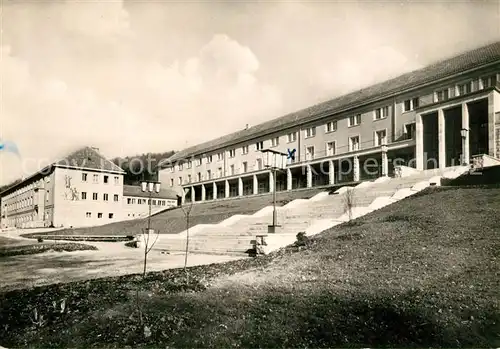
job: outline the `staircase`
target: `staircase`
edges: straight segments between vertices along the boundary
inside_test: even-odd
[[[190,229],[189,251],[201,253],[240,254],[245,253],[253,247],[252,241],[259,235],[266,236],[267,252],[283,247],[295,241],[297,233],[304,232],[309,236],[316,234],[324,230],[347,221],[350,217],[345,211],[345,203],[346,191],[352,190],[353,206],[351,213],[351,218],[357,218],[414,194],[432,185],[440,185],[441,177],[455,178],[468,170],[463,167],[457,167],[444,170],[429,170],[411,174],[406,177],[398,178],[381,177],[373,181],[362,182],[355,187],[343,187],[330,195],[323,191],[308,199],[296,199],[283,206],[276,208],[278,223],[282,226],[279,233],[268,235],[268,226],[272,221],[272,206],[268,206],[250,216],[240,215],[233,216],[217,224],[196,226]],[[154,248],[159,250],[178,251],[184,251],[186,247],[186,239],[187,231],[178,234],[162,235]]]

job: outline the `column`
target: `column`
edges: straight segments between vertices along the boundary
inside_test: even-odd
[[[494,105],[495,99],[495,91],[491,91],[488,96],[488,155],[499,158],[500,154],[496,154],[496,149],[495,144],[496,146],[495,117],[495,103]]]
[[[446,158],[445,137],[445,125],[444,112],[442,108],[441,108],[439,109],[438,110],[438,140],[439,162],[439,168],[443,170],[446,166]]]
[[[271,194],[274,190],[274,178],[273,173],[271,170],[269,173],[269,191]]]
[[[334,162],[333,160],[329,160],[329,185],[334,185],[335,183],[335,167]]]
[[[227,180],[224,181],[225,185],[225,198],[228,198],[230,195],[230,190],[229,181]]]
[[[389,170],[388,161],[387,150],[387,146],[383,146],[382,149],[381,160],[382,164],[382,176],[384,177],[388,176]]]
[[[213,199],[216,200],[217,198],[217,186],[216,182],[214,182],[212,183],[213,187]]]
[[[206,189],[204,184],[202,184],[201,187],[201,201],[205,201],[206,197]]]
[[[416,115],[416,133],[415,131],[416,143],[415,155],[416,163],[416,169],[421,171],[424,170],[424,158],[423,135],[423,128],[422,115],[418,113]]]
[[[195,190],[193,185],[191,188],[191,202],[194,203],[195,201]]]
[[[312,170],[310,165],[306,165],[306,178],[307,188],[311,188],[312,186]]]
[[[257,175],[254,174],[253,177],[253,194],[256,195],[258,194],[258,180]]]
[[[465,139],[462,139],[463,144],[462,145],[462,161],[461,165],[464,163],[469,164],[470,160],[470,149],[469,142],[470,138],[469,133],[471,131],[467,131]],[[469,130],[469,114],[468,107],[467,103],[463,103],[462,106],[462,128]]]
[[[358,156],[354,156],[353,159],[353,180],[356,182],[360,180],[360,173],[359,164],[359,160]]]
[[[243,181],[241,177],[239,177],[238,180],[238,194],[239,196],[243,196]]]
[[[287,187],[287,191],[293,190],[292,189],[292,173],[290,168],[289,168],[285,171],[287,171],[287,177],[286,175],[287,181],[286,183]]]

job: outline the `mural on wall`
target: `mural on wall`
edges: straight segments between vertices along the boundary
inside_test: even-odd
[[[72,187],[71,184],[72,177],[68,175],[66,175],[65,178],[65,187],[66,189],[64,195],[65,195],[65,199],[68,200],[74,201],[79,200],[79,194],[76,188],[77,187]]]

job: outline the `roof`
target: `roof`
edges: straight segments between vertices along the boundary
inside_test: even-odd
[[[150,193],[148,192],[143,192],[140,186],[127,185],[123,185],[123,195],[125,196],[144,197],[149,197]],[[159,193],[153,192],[151,196],[153,197],[151,198],[170,199],[177,200],[178,195],[177,194],[174,190],[169,189],[165,189],[161,188]]]
[[[84,147],[70,154],[64,158],[54,163],[55,167],[72,167],[89,169],[101,171],[125,173],[122,169],[111,161],[107,159],[103,156],[95,149],[91,147]]]
[[[231,145],[275,132],[280,129],[287,128],[340,112],[393,95],[400,92],[417,88],[421,86],[471,69],[475,69],[494,62],[500,60],[500,41],[472,50],[457,56],[443,60],[423,68],[403,74],[397,77],[304,109],[286,115],[243,130],[238,131],[204,143],[177,152],[162,164],[168,163],[213,151],[223,147]]]

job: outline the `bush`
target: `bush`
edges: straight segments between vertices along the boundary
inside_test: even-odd
[[[296,241],[294,245],[297,247],[304,246],[305,246],[309,243],[310,239],[307,237],[305,232],[299,232],[296,236]]]
[[[42,243],[44,241],[42,237],[40,237],[36,240],[40,243]]]

